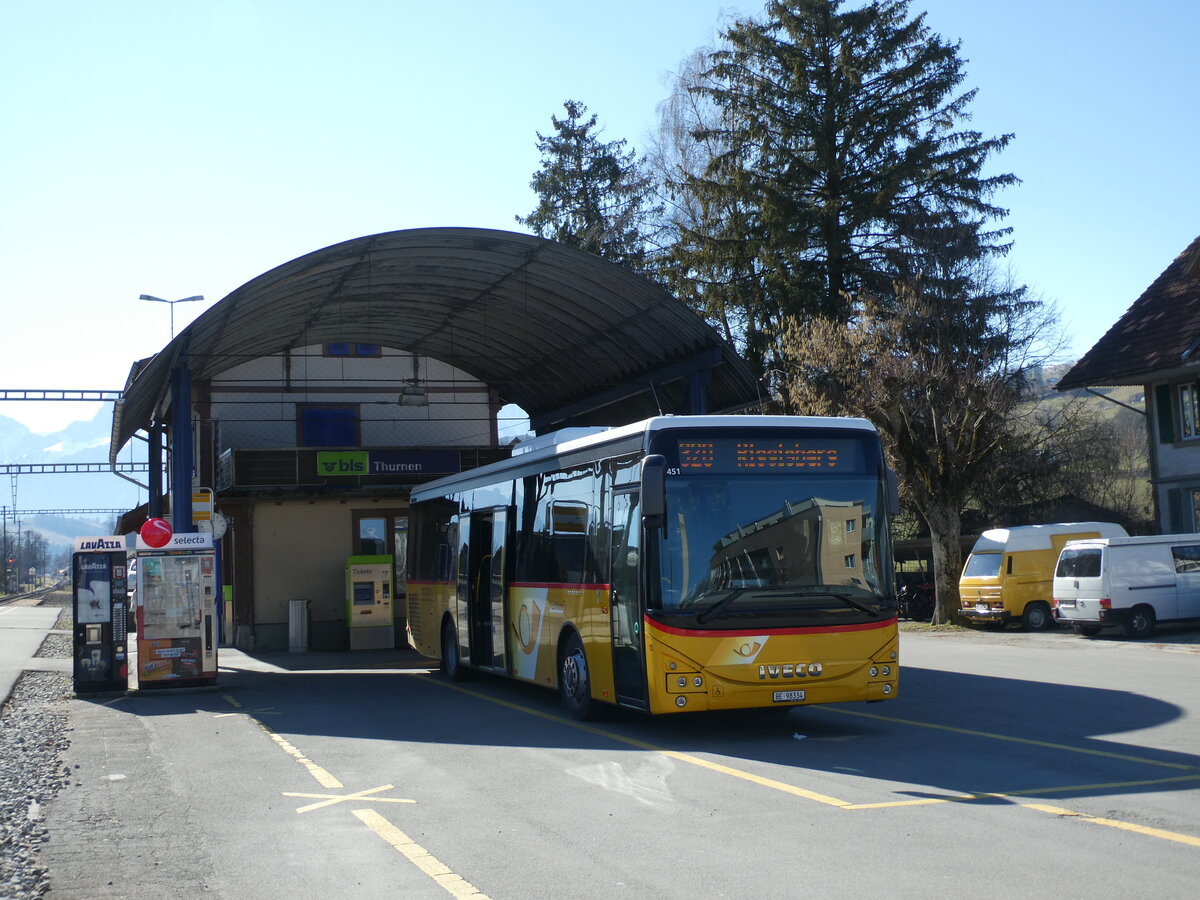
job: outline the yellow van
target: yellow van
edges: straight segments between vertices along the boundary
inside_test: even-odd
[[[1128,533],[1118,524],[1101,522],[1078,522],[1022,526],[987,530],[980,536],[967,559],[959,584],[961,607],[958,614],[965,622],[1003,624],[1019,619],[1026,629],[1033,631],[1045,629],[1054,623],[1051,608],[1053,575],[1060,551],[1068,541],[1090,538],[1124,537]]]

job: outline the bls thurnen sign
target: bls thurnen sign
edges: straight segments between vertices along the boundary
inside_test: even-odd
[[[408,451],[319,451],[316,456],[317,475],[328,477],[353,476],[404,476],[457,473],[460,469],[460,460],[458,451],[412,450]]]

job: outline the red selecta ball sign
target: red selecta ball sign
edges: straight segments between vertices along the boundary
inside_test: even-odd
[[[151,548],[160,548],[166,545],[171,540],[173,533],[170,523],[160,518],[151,518],[144,523],[139,532],[141,539]]]

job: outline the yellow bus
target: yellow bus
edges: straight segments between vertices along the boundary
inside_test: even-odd
[[[516,445],[511,458],[418,486],[411,495],[407,582],[409,643],[456,679],[475,669],[556,688],[571,716],[587,719],[610,703],[651,714],[892,699],[898,691],[898,631],[888,519],[896,504],[895,478],[884,461],[877,433],[866,420],[775,416],[669,416],[611,429],[569,429]]]

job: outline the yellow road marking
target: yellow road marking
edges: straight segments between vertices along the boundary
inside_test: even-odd
[[[1097,817],[1043,804],[1021,804],[1027,808],[1059,816],[1077,818],[1082,821],[1094,824],[1118,829],[1200,848],[1200,837],[1191,836],[1169,831],[1101,817]]]
[[[916,806],[943,803],[968,802],[992,799],[1007,799],[1023,796],[1060,793],[1152,786],[1200,780],[1200,774],[1167,778],[1031,789],[1026,789],[998,792],[983,792],[864,804],[854,804],[845,808],[852,810],[873,809],[893,807]]]
[[[330,789],[344,788],[344,785],[327,771],[310,760],[294,746],[263,722],[252,716],[246,716],[261,729],[282,749],[294,758],[308,771],[321,786]],[[241,704],[234,698],[228,695],[224,695],[224,699],[237,708],[242,709]]]
[[[248,716],[263,715],[281,715],[282,713],[277,711],[273,711],[273,708],[264,708],[260,709],[226,713],[215,713],[213,717],[218,718],[232,717],[244,715]]]
[[[350,800],[368,799],[374,802],[386,802],[414,804],[415,800],[408,799],[372,797],[370,795],[393,789],[394,785],[389,784],[379,787],[360,791],[344,795],[315,794],[294,792],[284,792],[282,796],[308,798],[323,798],[321,802],[297,808],[296,813],[301,814],[340,803]]]
[[[454,897],[469,897],[475,900],[490,900],[490,898],[453,872],[381,815],[370,809],[351,810],[355,816]],[[377,797],[371,795],[394,789],[393,784],[342,795],[329,795],[294,792],[284,792],[283,796],[313,799],[320,801],[295,809],[300,814],[352,800],[391,803],[416,804],[413,799]],[[323,787],[333,789],[345,787],[340,781],[302,754],[299,750],[252,715],[245,714],[278,745],[303,765]],[[224,699],[232,706],[241,711],[242,705],[234,698],[226,694]]]
[[[456,897],[471,897],[477,900],[489,900],[489,898],[464,879],[457,875],[385,818],[374,811],[369,809],[352,810],[354,815],[450,894]]]
[[[1195,771],[1197,766],[1160,761],[1136,756],[1030,739],[995,733],[868,713],[826,705],[820,708],[824,711],[846,715],[960,734],[1028,745],[1085,755],[1090,755],[1142,764],[1188,771]]]

